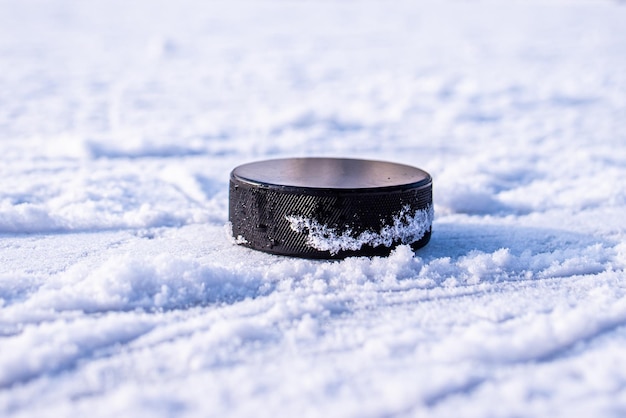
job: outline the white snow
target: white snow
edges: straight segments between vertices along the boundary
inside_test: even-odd
[[[431,228],[434,217],[434,210],[432,205],[412,212],[408,205],[392,216],[392,224],[383,224],[379,231],[366,230],[357,234],[350,228],[342,231],[325,224],[320,223],[317,219],[309,218],[302,216],[288,215],[286,218],[292,231],[302,234],[306,234],[306,245],[321,251],[329,251],[332,256],[342,251],[350,250],[354,251],[359,250],[365,245],[369,245],[373,247],[381,246],[390,247],[396,242],[404,244],[411,244],[421,239]]]
[[[618,417],[626,413],[626,3],[607,0],[491,1],[310,1],[90,0],[0,0],[0,417],[115,416],[320,416],[343,417],[421,416]],[[227,231],[229,171],[237,165],[263,158],[326,156],[386,160],[421,167],[433,175],[435,214],[431,243],[415,254],[404,244],[386,258],[350,258],[340,261],[292,259],[256,252],[235,244]]]

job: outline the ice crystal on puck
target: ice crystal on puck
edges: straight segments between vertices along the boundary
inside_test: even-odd
[[[328,251],[333,255],[345,250],[356,251],[367,245],[374,247],[381,246],[390,247],[395,243],[410,244],[419,240],[431,229],[434,216],[434,211],[431,204],[427,208],[418,210],[411,213],[410,207],[406,206],[394,217],[391,225],[385,225],[378,231],[366,231],[356,234],[349,228],[342,232],[321,223],[314,219],[293,215],[286,216],[292,231],[307,235],[306,241],[309,246],[321,251]]]

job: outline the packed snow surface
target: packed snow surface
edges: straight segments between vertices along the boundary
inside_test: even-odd
[[[586,1],[326,1],[0,0],[0,417],[208,416],[259,417],[293,416],[364,417],[412,416],[621,417],[626,409],[626,3],[608,0]],[[401,245],[389,257],[318,261],[273,256],[236,245],[226,234],[229,172],[235,166],[263,158],[329,156],[393,161],[423,168],[433,176],[435,216],[431,243],[416,253]]]

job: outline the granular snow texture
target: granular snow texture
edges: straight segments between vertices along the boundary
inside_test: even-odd
[[[0,0],[0,416],[313,417],[463,416],[468,417],[617,417],[626,415],[626,3],[615,1],[322,1]],[[237,246],[227,235],[228,177],[231,168],[256,159],[305,156],[351,157],[392,161],[421,167],[433,175],[435,212],[432,241],[416,253],[401,245],[387,258],[350,258],[340,261],[313,261],[269,255]]]
[[[431,231],[434,218],[434,210],[431,204],[424,208],[411,212],[411,207],[407,205],[394,215],[392,224],[385,224],[377,231],[368,230],[358,233],[349,228],[344,231],[339,231],[334,227],[319,223],[317,219],[301,216],[289,215],[285,217],[289,223],[290,229],[297,233],[306,235],[306,245],[321,251],[329,251],[332,256],[345,250],[358,251],[366,245],[373,247],[381,246],[389,248],[394,246],[394,241],[403,244],[412,244],[423,238],[427,232]]]

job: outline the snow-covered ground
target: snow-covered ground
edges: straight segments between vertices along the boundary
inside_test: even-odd
[[[0,416],[235,416],[239,417],[312,416],[345,417],[419,416],[616,417],[626,414],[626,3],[614,1],[310,1],[0,0]],[[434,179],[436,217],[431,244],[414,254],[404,245],[387,258],[353,258],[335,262],[292,259],[251,251],[233,244],[226,233],[229,170],[252,160],[290,156],[333,156],[371,158],[411,164],[429,171]]]

